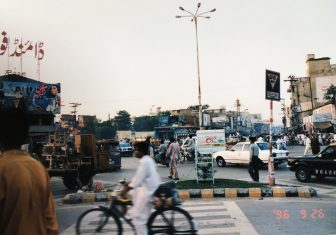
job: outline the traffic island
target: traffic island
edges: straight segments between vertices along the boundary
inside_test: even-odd
[[[200,182],[198,183],[194,180],[189,180],[176,182],[176,188],[178,191],[178,196],[180,200],[187,200],[195,198],[202,198],[206,199],[217,198],[236,198],[240,197],[251,198],[274,197],[316,197],[317,193],[315,189],[311,187],[299,187],[278,185],[273,187],[271,187],[263,183],[249,182],[237,180],[225,179],[216,179],[214,185],[207,182]],[[92,192],[74,193],[66,195],[63,199],[63,203],[68,204],[102,202],[111,200],[113,195],[111,191],[106,191],[96,193]]]

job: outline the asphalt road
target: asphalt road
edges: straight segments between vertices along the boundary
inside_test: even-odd
[[[276,172],[276,184],[312,186],[317,190],[319,197],[309,199],[301,198],[264,198],[260,200],[256,199],[241,198],[235,199],[213,199],[211,203],[216,203],[229,202],[229,204],[224,203],[224,207],[230,207],[227,205],[235,205],[230,210],[217,211],[212,218],[210,214],[207,218],[202,218],[201,224],[202,234],[226,234],[222,232],[214,233],[206,230],[207,226],[217,220],[220,215],[227,216],[227,211],[234,220],[227,224],[236,224],[238,228],[242,228],[237,232],[233,232],[229,229],[227,234],[325,234],[336,234],[336,204],[335,200],[336,194],[336,178],[328,178],[322,181],[313,178],[311,183],[301,183],[296,180],[294,173],[288,170],[285,164],[279,166]],[[57,206],[57,214],[61,231],[65,235],[74,234],[73,226],[77,218],[83,211],[96,205],[89,205],[85,204],[77,205],[62,205],[61,200],[63,196],[72,191],[66,189],[59,178],[52,178],[52,186]],[[135,172],[138,163],[138,159],[131,157],[126,157],[122,159],[122,169],[118,171],[96,175],[94,180],[101,180],[108,186],[116,185],[119,180],[124,179],[130,180]],[[245,180],[251,181],[246,166],[229,165],[223,168],[213,166],[217,171],[214,177],[223,178]],[[178,165],[180,179],[195,179],[194,165],[191,161]],[[162,181],[167,181],[168,169],[166,166],[158,165],[158,169]],[[302,155],[303,151],[303,146],[297,146],[288,148],[292,156]],[[260,178],[261,182],[267,182],[267,169],[260,170]],[[246,218],[244,224],[238,219],[234,219],[236,215],[240,215]],[[190,202],[200,204],[197,201]],[[204,213],[207,212],[205,207]]]

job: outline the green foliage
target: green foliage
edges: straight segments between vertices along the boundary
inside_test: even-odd
[[[169,116],[171,115],[171,112],[169,111],[163,111],[159,112],[158,116],[160,117]]]
[[[113,125],[112,127],[111,121],[103,121],[105,122],[98,123],[96,129],[96,138],[99,139],[114,139],[116,134],[116,129]]]
[[[130,115],[126,110],[122,110],[118,112],[114,119],[114,122],[116,126],[117,130],[130,130],[131,128],[131,122]]]
[[[190,180],[180,181],[176,183],[176,188],[179,189],[196,189],[217,188],[261,188],[267,186],[267,185],[263,183],[251,182],[229,179],[215,179],[215,183],[213,186],[212,181],[201,181],[197,184],[196,180]]]
[[[158,127],[159,125],[159,123],[158,116],[140,116],[135,118],[133,126],[135,131],[154,131],[154,127]]]
[[[329,102],[333,102],[333,98],[336,93],[336,88],[332,83],[331,85],[327,90],[324,96],[324,99],[328,100]]]
[[[159,117],[168,116],[172,115],[171,114],[170,111],[162,111],[157,115],[153,116],[149,116],[145,115],[146,116],[140,116],[135,118],[133,126],[135,131],[154,131],[154,128],[159,126]]]

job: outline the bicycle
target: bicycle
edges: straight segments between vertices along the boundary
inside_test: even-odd
[[[127,218],[124,210],[128,206],[132,206],[132,201],[128,198],[121,198],[117,191],[115,190],[109,207],[104,206],[100,206],[97,208],[90,209],[81,214],[78,219],[76,225],[76,235],[99,234],[115,234],[122,235],[123,231],[122,220],[124,220],[131,228],[134,234],[136,234],[134,226],[131,219]],[[159,198],[156,199],[156,205],[155,209],[150,216],[147,223],[148,231],[148,235],[161,234],[173,235],[174,234],[197,235],[197,230],[192,216],[185,210],[177,206],[181,205],[181,203],[174,200],[174,197],[167,197],[164,195],[169,195],[166,188],[162,189]],[[126,181],[119,182],[125,187]]]

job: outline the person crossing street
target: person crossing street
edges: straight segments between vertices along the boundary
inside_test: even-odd
[[[251,144],[250,147],[250,155],[249,166],[248,171],[253,181],[258,182],[259,182],[259,166],[260,162],[259,155],[259,149],[257,145],[255,144],[256,138],[254,137],[250,137],[249,139]]]
[[[170,138],[170,144],[167,151],[167,157],[171,158],[170,159],[169,167],[170,171],[170,175],[167,177],[170,179],[179,180],[179,178],[177,168],[177,163],[181,156],[180,149],[180,148],[177,142],[176,141],[174,137]]]

